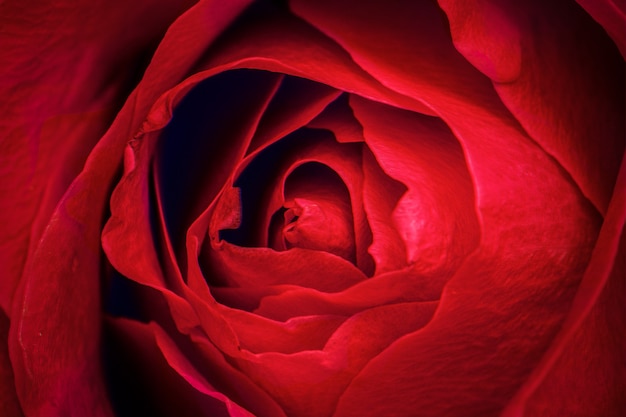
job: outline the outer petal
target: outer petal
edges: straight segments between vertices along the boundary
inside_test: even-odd
[[[24,417],[17,397],[12,366],[9,359],[8,348],[9,319],[0,311],[0,415],[7,417]]]
[[[596,246],[568,318],[558,336],[527,383],[519,391],[504,412],[502,417],[516,417],[537,415],[554,416],[566,414],[573,416],[623,415],[626,410],[626,359],[624,355],[626,348],[625,298],[626,294],[626,249],[625,240],[626,210],[626,162],[623,162],[613,197]]]
[[[122,409],[135,415],[150,415],[167,416],[176,414],[212,417],[253,417],[250,413],[211,386],[193,366],[176,345],[159,326],[153,323],[145,324],[123,319],[110,320],[110,348],[112,372],[122,386],[112,388]]]
[[[0,231],[0,264],[4,273],[0,285],[0,307],[9,314],[10,302],[28,254],[33,252],[54,208],[70,183],[79,172],[89,152],[104,131],[146,64],[145,57],[153,52],[155,42],[161,38],[171,21],[192,4],[193,0],[147,2],[103,1],[90,2],[62,1],[49,2],[36,0],[25,4],[19,1],[8,0],[0,4],[0,92],[0,129],[3,133],[0,142],[0,197],[3,221]]]
[[[147,71],[142,82],[130,97],[107,133],[100,141],[86,162],[85,168],[63,197],[30,260],[14,306],[9,344],[11,359],[14,367],[18,394],[27,414],[48,413],[52,415],[109,415],[109,408],[101,384],[102,379],[99,354],[100,320],[99,294],[100,232],[110,185],[118,168],[125,144],[139,129],[150,108],[159,96],[187,73],[195,59],[186,56],[175,61],[170,58],[189,52],[176,47],[182,42],[197,39],[194,47],[205,47],[241,10],[246,4],[231,2],[225,5],[202,1],[170,27],[169,31],[152,61],[152,71]],[[210,25],[203,24],[202,31],[189,31],[188,21],[201,20],[210,12],[215,12]],[[159,68],[163,76],[156,76],[154,67]]]
[[[386,3],[371,1],[363,2],[355,0],[342,1],[322,0],[312,2],[294,0],[289,3],[295,13],[343,47],[350,55],[351,60],[387,88],[417,100],[439,113],[432,105],[443,104],[454,110],[462,110],[467,107],[498,105],[499,101],[487,78],[474,69],[454,48],[450,41],[449,30],[440,9],[430,1],[397,1]],[[382,102],[389,103],[374,96],[357,91],[359,95]]]
[[[62,206],[57,209],[28,264],[14,303],[13,318],[9,343],[11,358],[14,367],[17,392],[26,415],[110,416],[111,413],[103,386],[100,364],[100,311],[99,294],[101,214],[104,208],[101,200],[99,205],[90,205],[89,183],[75,183]]]
[[[602,25],[615,42],[623,55],[626,59],[626,8],[623,0],[620,4],[619,0],[576,0],[596,21]]]
[[[572,1],[529,1],[520,3],[492,0],[477,3],[455,0],[441,0],[440,3],[447,13],[455,45],[463,55],[494,82],[497,91],[506,106],[535,140],[561,163],[600,212],[604,214],[611,196],[625,142],[624,67],[623,59],[603,30]],[[626,34],[622,13],[621,34]]]

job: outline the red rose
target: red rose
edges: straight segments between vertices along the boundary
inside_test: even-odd
[[[607,1],[503,2],[399,2],[301,1],[212,1],[22,4],[8,0],[0,5],[0,53],[2,57],[2,202],[0,306],[0,414],[10,416],[92,416],[182,415],[231,416],[618,416],[626,413],[625,264],[626,172],[624,166],[624,8]]]

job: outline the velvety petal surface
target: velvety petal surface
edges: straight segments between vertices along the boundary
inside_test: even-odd
[[[597,216],[584,198],[547,156],[530,141],[496,119],[489,124],[474,122],[473,130],[459,132],[476,184],[478,209],[482,233],[479,249],[469,256],[445,288],[437,314],[424,329],[400,339],[369,363],[345,391],[335,416],[360,415],[367,412],[381,415],[406,414],[418,409],[422,415],[495,416],[538,362],[562,323],[583,273],[597,232],[598,222]],[[477,403],[474,398],[490,398]],[[495,126],[502,130],[497,134],[493,131]],[[529,201],[528,195],[537,198]]]
[[[440,119],[417,114],[376,103],[354,96],[350,101],[356,117],[363,127],[365,141],[383,170],[391,177],[405,186],[406,190],[394,205],[387,222],[382,218],[381,227],[388,228],[391,223],[402,240],[405,251],[405,262],[423,272],[438,270],[444,274],[456,269],[465,256],[476,247],[479,236],[478,223],[476,217],[474,191],[461,146],[452,133]],[[371,200],[371,204],[379,204]]]
[[[359,68],[344,50],[309,24],[287,12],[271,7],[252,8],[236,22],[207,53],[199,64],[198,69],[209,69],[226,65],[230,68],[252,68],[263,69],[306,78],[342,91],[355,92],[365,97],[411,109],[427,114],[434,114],[431,109],[416,99],[399,94],[386,87]]]
[[[423,326],[432,316],[436,303],[408,303],[382,306],[354,315],[338,328],[328,341],[323,350],[312,350],[286,355],[271,353],[255,355],[243,355],[235,361],[241,369],[280,402],[286,414],[307,417],[330,416],[334,408],[339,394],[363,365],[374,355],[394,340],[407,332]]]
[[[622,56],[626,58],[626,31],[623,30],[626,23],[626,5],[618,0],[576,0],[594,19],[604,27],[607,32],[615,42],[621,52]]]
[[[455,45],[464,56],[493,81],[497,91],[506,106],[534,139],[561,163],[600,212],[605,213],[612,193],[625,142],[624,67],[623,58],[601,28],[575,3],[568,1],[511,3],[498,1],[486,1],[477,7],[472,1],[439,1],[448,16]]]
[[[250,413],[211,386],[160,327],[154,323],[146,324],[124,319],[113,319],[109,324],[110,340],[110,354],[115,356],[111,358],[111,371],[123,386],[114,388],[114,398],[119,402],[119,407],[127,413],[146,414],[164,416],[175,414],[220,417],[252,417]]]
[[[532,415],[536,413],[549,416],[562,414],[565,410],[570,416],[621,415],[626,408],[626,403],[623,394],[626,389],[626,365],[623,354],[626,344],[624,315],[617,313],[624,307],[626,255],[624,240],[624,229],[626,221],[626,164],[622,163],[614,194],[593,253],[568,317],[558,335],[529,379],[519,391],[508,406],[503,417]]]
[[[0,414],[7,417],[23,417],[22,410],[18,400],[15,388],[13,371],[9,356],[8,346],[9,320],[7,316],[0,312]]]
[[[27,4],[17,1],[4,1],[0,6],[0,59],[3,63],[0,73],[0,93],[2,97],[0,125],[3,133],[0,145],[1,200],[4,221],[0,233],[0,260],[4,273],[0,285],[0,307],[10,315],[11,300],[28,255],[32,254],[56,205],[71,182],[81,169],[89,152],[106,129],[147,63],[145,58],[152,53],[171,22],[193,4],[193,0],[152,2],[104,2],[34,1]]]
[[[338,97],[341,92],[323,84],[315,83],[305,79],[296,77],[285,77],[282,82],[281,87],[264,113],[247,152],[248,154],[256,152],[270,144],[286,136],[304,125],[316,116],[331,102]]]
[[[148,71],[137,89],[129,98],[108,131],[94,148],[83,170],[64,195],[28,262],[12,312],[12,324],[9,341],[9,350],[15,373],[17,391],[22,403],[27,405],[26,413],[60,413],[70,415],[110,415],[107,399],[101,386],[102,378],[99,353],[100,327],[99,283],[96,278],[100,273],[100,234],[109,188],[121,161],[125,145],[139,129],[150,108],[160,94],[164,92],[189,69],[189,60],[168,60],[161,54],[187,36],[193,36],[185,26],[190,15],[186,15],[173,24],[152,61],[153,67],[167,68],[165,80]],[[209,43],[222,28],[241,10],[242,6],[235,3],[229,3],[212,23],[212,27],[203,27],[202,40]],[[200,2],[196,7],[197,11],[209,12],[217,6],[211,2]],[[63,74],[72,74],[64,69]]]

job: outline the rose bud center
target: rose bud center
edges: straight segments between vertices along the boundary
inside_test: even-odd
[[[285,202],[283,236],[287,248],[296,247],[329,252],[349,260],[353,262],[355,250],[354,235],[350,210],[343,201],[320,198],[314,200],[305,198],[297,198]]]

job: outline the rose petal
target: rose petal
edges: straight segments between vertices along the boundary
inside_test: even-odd
[[[164,128],[159,147],[158,168],[166,222],[172,239],[177,249],[181,248],[184,237],[183,233],[191,223],[213,200],[224,185],[233,181],[234,172],[247,149],[261,119],[280,85],[282,77],[274,73],[241,70],[218,74],[195,86],[176,107],[172,121]]]
[[[356,117],[363,127],[365,140],[381,167],[389,176],[403,184],[407,189],[395,206],[392,215],[386,222],[393,225],[402,239],[406,252],[394,262],[401,265],[407,262],[416,268],[426,271],[430,270],[453,271],[476,246],[479,235],[474,204],[474,193],[462,150],[457,140],[441,120],[413,113],[372,102],[354,96],[349,100]],[[394,236],[373,229],[374,238],[385,239],[381,236]],[[388,229],[384,219],[377,223]],[[396,242],[392,248],[400,247]],[[381,251],[376,246],[371,249]]]
[[[535,409],[557,409],[561,397],[548,399],[551,393],[567,386],[568,397],[575,397],[566,404],[562,404],[561,410],[571,409],[573,413],[592,415],[601,415],[610,408],[612,412],[626,408],[623,393],[626,386],[626,377],[623,352],[626,341],[623,336],[625,327],[624,316],[616,313],[623,309],[625,265],[626,259],[624,248],[624,229],[626,221],[626,158],[622,165],[615,189],[615,193],[610,205],[595,248],[569,315],[559,334],[526,384],[520,389],[503,414],[505,417],[522,415],[524,408]],[[577,384],[578,380],[585,381],[585,387]],[[594,381],[591,390],[588,381]],[[576,378],[571,378],[572,373],[576,373]]]
[[[217,385],[219,383],[220,392],[225,392],[230,394],[233,398],[237,398],[246,408],[252,410],[256,416],[263,417],[285,417],[284,411],[270,395],[256,384],[250,380],[248,376],[233,367],[231,363],[227,361],[223,353],[207,340],[206,336],[199,332],[191,334],[191,340],[195,349],[198,353],[198,362],[203,364],[202,370],[203,375],[212,375]]]
[[[428,107],[416,100],[394,92],[383,86],[355,65],[349,55],[332,41],[305,22],[292,15],[274,7],[268,2],[257,2],[256,7],[251,7],[221,38],[209,51],[200,64],[200,68],[208,69],[226,66],[230,68],[253,68],[273,71],[309,79],[342,91],[355,92],[365,97],[428,114],[434,114]]]
[[[8,318],[4,313],[0,311],[0,415],[8,417],[23,417],[22,410],[16,393],[14,376],[12,367],[9,356],[8,347],[8,336],[10,323]]]
[[[623,3],[619,3],[614,0],[576,0],[596,21],[602,25],[617,45],[621,52],[622,56],[626,58],[626,33],[623,29],[626,22],[626,9]]]
[[[329,166],[316,162],[309,162],[296,167],[285,180],[284,191],[284,200],[283,226],[280,232],[288,248],[301,248],[327,252],[341,257],[356,264],[356,248],[353,212],[349,191],[342,179]]]
[[[227,318],[237,335],[242,348],[254,353],[270,352],[291,353],[308,350],[321,350],[335,330],[347,319],[343,316],[319,315],[295,318],[284,322],[274,321],[252,313],[226,307],[221,310],[223,315]]]
[[[125,175],[116,188],[111,199],[111,217],[107,223],[102,237],[103,247],[112,265],[125,276],[141,284],[155,289],[163,294],[179,329],[184,332],[196,325],[197,320],[187,301],[180,297],[182,283],[177,271],[173,271],[175,276],[165,276],[161,267],[162,263],[159,257],[159,250],[155,246],[155,240],[151,218],[155,213],[150,209],[151,199],[150,168],[153,162],[152,158],[156,148],[159,131],[151,131],[136,139],[129,146],[125,163]],[[233,161],[238,161],[243,155],[259,117],[278,84],[268,82],[247,100],[247,112],[251,114],[249,126],[236,122],[242,128],[239,133],[235,132],[233,137],[240,142],[240,146],[231,148]],[[185,90],[182,86],[167,93],[175,96],[170,100],[160,100],[165,105],[177,99],[173,98]],[[209,91],[205,88],[195,91],[202,94],[212,91],[210,87],[216,85],[208,83]],[[264,80],[277,80],[276,76],[265,74]],[[154,106],[151,113],[159,113],[159,107]],[[219,135],[221,125],[216,124],[216,135]],[[165,198],[173,196],[163,196],[160,188],[157,194]],[[224,181],[231,172],[226,170]],[[220,119],[225,123],[229,123],[227,119]],[[210,197],[211,189],[205,194]],[[218,168],[225,168],[217,164]]]
[[[266,246],[268,241],[268,232],[271,227],[272,218],[285,203],[283,196],[283,184],[294,169],[307,162],[319,162],[334,170],[342,179],[349,191],[354,221],[357,264],[365,273],[371,273],[371,261],[366,251],[369,241],[369,228],[362,208],[360,154],[360,144],[337,144],[326,131],[310,130],[300,131],[267,149],[266,151],[254,156],[236,183],[243,188],[242,195],[243,202],[242,225],[233,233],[224,234],[224,239],[248,246]],[[231,251],[211,253],[208,246],[205,250],[208,262],[234,262],[220,259],[235,253]],[[224,282],[232,280],[233,284],[238,281],[237,274],[232,274],[222,267],[216,267],[225,275]],[[334,288],[342,288],[355,282],[347,278],[344,284],[328,276]],[[315,279],[308,284],[316,288],[326,280]],[[211,209],[200,216],[222,216]],[[313,277],[312,272],[296,279],[304,285],[304,276]],[[211,232],[215,243],[219,237],[216,229]],[[270,278],[271,274],[259,274],[262,268],[257,270],[257,275]],[[245,264],[247,260],[240,257],[235,263]],[[256,285],[262,285],[264,278],[256,281]],[[271,279],[271,283],[278,283],[276,279]],[[275,276],[286,277],[283,273]],[[202,230],[199,226],[193,230]],[[199,239],[205,238],[200,234]],[[268,256],[274,256],[268,252]]]
[[[339,143],[363,142],[363,131],[362,127],[357,121],[348,103],[349,94],[343,94],[327,106],[325,110],[309,123],[307,126],[313,128],[326,129],[331,131]]]
[[[305,79],[294,77],[285,77],[276,95],[264,113],[258,126],[247,153],[256,153],[275,141],[286,136],[304,125],[316,116],[331,102],[338,96],[341,92],[323,84],[315,83]]]
[[[479,252],[470,256],[455,278],[449,282],[439,313],[425,329],[403,339],[371,362],[344,395],[336,415],[409,415],[416,410],[425,415],[485,415],[499,409],[528,373],[550,341],[564,316],[587,259],[597,228],[597,216],[556,164],[521,133],[515,122],[501,107],[489,86],[463,64],[453,65],[440,55],[426,59],[415,50],[432,41],[402,43],[408,51],[374,49],[369,45],[389,45],[388,31],[399,31],[399,27],[413,28],[411,14],[403,7],[406,18],[385,10],[375,13],[364,11],[366,19],[318,16],[316,25],[331,25],[342,36],[360,38],[346,46],[367,70],[385,83],[407,94],[424,95],[432,91],[427,101],[439,112],[461,142],[475,185],[477,206],[483,235]],[[443,94],[418,83],[414,74],[422,74],[419,65],[440,65],[450,69],[443,74],[456,91]],[[427,33],[408,29],[403,39],[409,38]],[[474,398],[494,398],[494,403],[475,404]],[[379,18],[380,13],[397,23],[391,25]],[[420,62],[408,62],[401,57],[419,57]],[[525,323],[521,323],[516,314],[523,310]],[[363,8],[354,7],[349,9],[352,16]],[[511,351],[505,346],[516,346],[520,350]],[[460,85],[463,78],[470,87]],[[355,30],[354,24],[360,25],[361,31]]]
[[[168,68],[167,79],[157,79],[147,72],[137,90],[131,95],[106,134],[100,141],[86,162],[84,170],[73,183],[57,207],[29,262],[16,300],[13,304],[12,315],[15,325],[9,339],[10,352],[14,369],[18,394],[27,406],[26,414],[62,409],[88,415],[98,412],[102,415],[110,414],[106,399],[98,381],[102,381],[99,363],[99,281],[93,277],[99,277],[99,234],[110,185],[128,139],[134,135],[156,98],[189,69],[189,60],[171,60],[157,53],[152,62],[154,67]],[[203,27],[203,39],[208,43],[241,9],[238,3],[220,6],[222,12],[211,27]],[[178,22],[173,24],[161,46],[163,50],[173,47],[172,39],[180,37],[187,18],[183,18]],[[80,23],[90,25],[109,40],[108,30],[98,31],[100,26],[80,17]],[[210,10],[216,6],[209,2],[202,1],[195,10]],[[93,13],[99,23],[108,24],[100,13]],[[74,73],[59,65],[59,71],[66,75]],[[60,84],[64,99],[68,96],[64,86]],[[78,17],[82,16],[82,10],[73,9]],[[113,15],[124,12],[115,7]],[[48,36],[46,31],[34,32]],[[33,48],[26,48],[31,56]],[[90,2],[93,11],[99,11]],[[76,47],[79,56],[83,51]],[[95,381],[87,385],[83,381]],[[72,59],[67,62],[82,62]]]
[[[275,322],[244,312],[240,312],[216,303],[208,288],[197,262],[190,262],[189,277],[190,289],[187,293],[187,297],[196,310],[204,330],[211,341],[222,350],[235,356],[243,348],[253,351],[262,351],[262,346],[272,347],[272,351],[287,352],[303,350],[305,345],[309,343],[309,348],[325,343],[325,338],[343,319],[338,317],[318,315],[314,317],[297,319],[283,323]],[[191,240],[189,243],[190,253],[197,253],[197,241]],[[318,329],[314,335],[307,335],[306,330],[313,327]],[[264,265],[261,270],[267,268],[266,257],[261,257]],[[268,265],[281,265],[282,263],[272,262]],[[194,292],[193,287],[201,289]],[[247,286],[244,288],[254,288],[254,286]]]
[[[151,132],[130,142],[125,163],[126,172],[111,196],[111,217],[104,228],[102,240],[104,249],[113,266],[124,275],[139,282],[165,285],[165,278],[162,273],[152,230],[151,217],[155,215],[151,210],[150,169],[159,138],[156,132]],[[193,120],[207,120],[203,115],[183,113],[192,120],[177,118],[170,123],[171,129],[163,132],[164,138],[159,139],[165,142],[161,151],[171,158],[176,158],[169,150],[168,144],[174,136],[179,149],[181,136],[192,142],[189,146],[196,154],[200,153],[202,166],[206,168],[206,162],[214,153],[220,156],[220,163],[212,164],[216,170],[205,170],[201,176],[208,175],[217,183],[201,194],[210,201],[218,191],[221,177],[223,183],[231,175],[233,166],[243,155],[259,118],[276,88],[276,83],[261,83],[263,87],[256,90],[254,96],[249,96],[246,101],[247,108],[243,108],[238,99],[229,107],[220,102],[220,107],[233,111],[232,105],[238,109],[237,114],[249,120],[249,124],[241,124],[239,117],[232,119],[218,117],[208,129],[201,130],[203,139],[208,135],[215,136],[214,140],[202,140],[208,148],[201,152],[193,144],[199,140],[193,137],[190,132],[171,130],[181,126],[193,126]],[[169,170],[175,170],[179,176],[198,174],[193,168],[198,162],[184,158],[188,170],[183,170],[176,164],[162,166],[168,162],[164,155],[161,165],[160,188],[159,195],[163,198],[166,224],[173,214],[166,211],[172,206],[177,209],[185,201],[189,201],[186,205],[197,204],[197,193],[180,195],[180,191],[190,191],[186,188],[175,187],[177,178]],[[216,90],[222,87],[217,78],[189,93],[187,102],[181,103],[179,111],[189,110],[188,105],[193,105],[199,96],[215,98]],[[229,157],[219,150],[223,143],[228,143]],[[242,128],[238,131],[231,128],[233,123]],[[175,229],[181,226],[175,223],[168,225]],[[164,174],[168,182],[162,184]],[[167,203],[173,198],[176,204]],[[224,137],[224,132],[228,132],[228,137]],[[179,192],[172,195],[174,189]]]
[[[433,301],[438,299],[447,277],[422,275],[411,269],[406,269],[381,274],[363,281],[343,291],[335,293],[325,293],[313,289],[282,286],[268,287],[253,294],[247,289],[247,302],[255,308],[254,313],[277,320],[286,320],[290,318],[318,314],[327,314],[352,315],[366,309],[381,305],[406,302],[423,301]]]
[[[616,263],[601,296],[596,301],[584,321],[578,325],[567,341],[559,346],[560,351],[550,365],[536,368],[544,372],[536,372],[527,382],[520,392],[522,401],[513,401],[509,414],[503,412],[503,416],[562,415],[600,416],[621,415],[626,414],[626,399],[623,394],[626,390],[626,365],[623,353],[626,349],[624,315],[619,313],[626,306],[624,279],[626,272],[623,255]],[[626,246],[622,235],[622,244],[618,249],[621,254],[626,253]]]
[[[267,287],[213,287],[210,291],[211,296],[220,304],[236,309],[251,311],[255,310],[258,306],[262,298],[269,295],[276,295],[291,290],[299,289],[301,287],[289,285],[279,285]]]
[[[207,278],[213,285],[224,286],[263,286],[280,284],[295,285],[314,288],[324,291],[336,292],[366,279],[362,272],[345,260],[337,256],[324,252],[307,249],[295,248],[289,251],[279,252],[265,248],[245,248],[221,242],[211,254]]]
[[[141,2],[80,2],[58,1],[53,4],[43,1],[32,1],[26,8],[21,2],[9,0],[0,4],[0,59],[3,63],[0,73],[0,87],[3,140],[0,155],[3,225],[0,234],[0,262],[3,266],[3,278],[0,282],[0,307],[9,314],[11,310],[10,302],[28,254],[32,254],[54,209],[65,191],[82,167],[88,153],[105,130],[136,80],[137,72],[144,71],[145,55],[152,53],[155,41],[161,38],[171,22],[194,1],[169,2],[161,0],[158,5]],[[120,66],[128,71],[119,71]]]
[[[100,213],[97,205],[84,205],[94,199],[91,189],[82,181],[76,182],[56,211],[25,271],[24,278],[16,295],[12,319],[15,324],[10,331],[9,350],[15,374],[16,389],[26,415],[53,415],[59,412],[78,415],[111,416],[111,410],[103,385],[103,379],[100,361],[100,283],[97,278],[100,272],[100,249],[99,234],[104,208],[102,203]]]
[[[424,326],[432,316],[436,303],[405,303],[378,307],[353,316],[337,329],[322,351],[305,351],[289,355],[266,353],[255,355],[247,355],[235,359],[238,366],[243,372],[277,399],[287,414],[305,417],[314,417],[328,415],[332,412],[339,394],[349,382],[355,373],[374,355],[394,340],[407,332]]]
[[[273,218],[278,210],[285,205],[286,194],[289,190],[285,189],[285,185],[294,171],[304,164],[313,162],[322,164],[328,167],[341,178],[348,190],[353,221],[355,251],[356,249],[356,264],[368,277],[372,272],[372,262],[367,250],[371,240],[371,234],[363,206],[362,188],[363,176],[361,166],[360,146],[347,144],[338,146],[337,142],[328,137],[324,131],[312,131],[307,135],[303,134],[284,140],[292,142],[288,157],[283,161],[284,165],[281,169],[281,176],[276,182],[280,185],[271,190],[271,194],[264,204],[265,208],[265,213],[261,224],[267,225],[264,230],[270,230]]]
[[[155,150],[158,132],[149,132],[139,139],[132,140],[127,147],[125,162],[125,174],[111,197],[111,215],[102,233],[102,248],[112,266],[125,277],[160,292],[166,300],[174,320],[181,330],[191,328],[197,325],[197,319],[187,301],[180,295],[182,283],[178,275],[166,276],[160,265],[170,265],[169,270],[172,270],[171,260],[162,262],[159,257],[160,252],[155,245],[155,239],[151,217],[155,215],[150,208],[151,198],[151,184],[149,180],[152,176],[149,169],[152,165],[151,157]]]
[[[146,324],[123,319],[110,320],[110,337],[109,358],[112,368],[112,384],[123,384],[123,389],[119,386],[113,387],[114,398],[121,409],[134,414],[165,415],[175,414],[209,416],[252,417],[251,413],[247,411],[210,385],[194,367],[162,329],[154,323]],[[132,381],[139,377],[141,382],[128,384],[128,379]]]
[[[429,108],[443,101],[449,106],[462,109],[470,104],[497,103],[498,99],[488,80],[472,67],[452,46],[445,18],[438,7],[430,2],[402,2],[386,3],[350,1],[337,2],[330,0],[317,1],[313,3],[300,0],[291,0],[290,6],[294,12],[343,47],[360,67],[386,87],[426,104]],[[373,100],[388,103],[376,97],[356,91],[360,95]],[[434,114],[408,108],[425,114]]]
[[[479,249],[470,255],[446,286],[437,314],[425,329],[400,339],[369,363],[346,390],[337,408],[336,417],[369,413],[377,415],[409,414],[415,409],[425,416],[481,416],[497,413],[506,403],[537,363],[562,323],[588,260],[598,228],[598,214],[552,159],[504,119],[489,117],[483,112],[476,112],[473,119],[459,119],[453,125],[462,144],[475,182],[477,206],[482,234]],[[490,400],[477,402],[476,397]]]
[[[372,237],[372,243],[368,249],[376,265],[376,274],[402,269],[407,266],[407,249],[402,238],[392,223],[392,213],[396,205],[406,190],[405,186],[389,177],[382,169],[368,148],[363,148],[363,203],[371,229]]]
[[[624,147],[625,130],[624,119],[624,68],[623,59],[600,27],[573,2],[551,2],[548,6],[544,2],[534,1],[521,3],[485,2],[478,8],[474,2],[441,0],[441,4],[448,14],[455,45],[480,70],[494,81],[497,92],[507,107],[535,140],[561,163],[600,212],[604,214],[611,196]],[[511,77],[498,75],[512,62],[518,62],[519,67]],[[494,39],[500,44],[494,47]],[[481,57],[479,63],[475,57]]]

